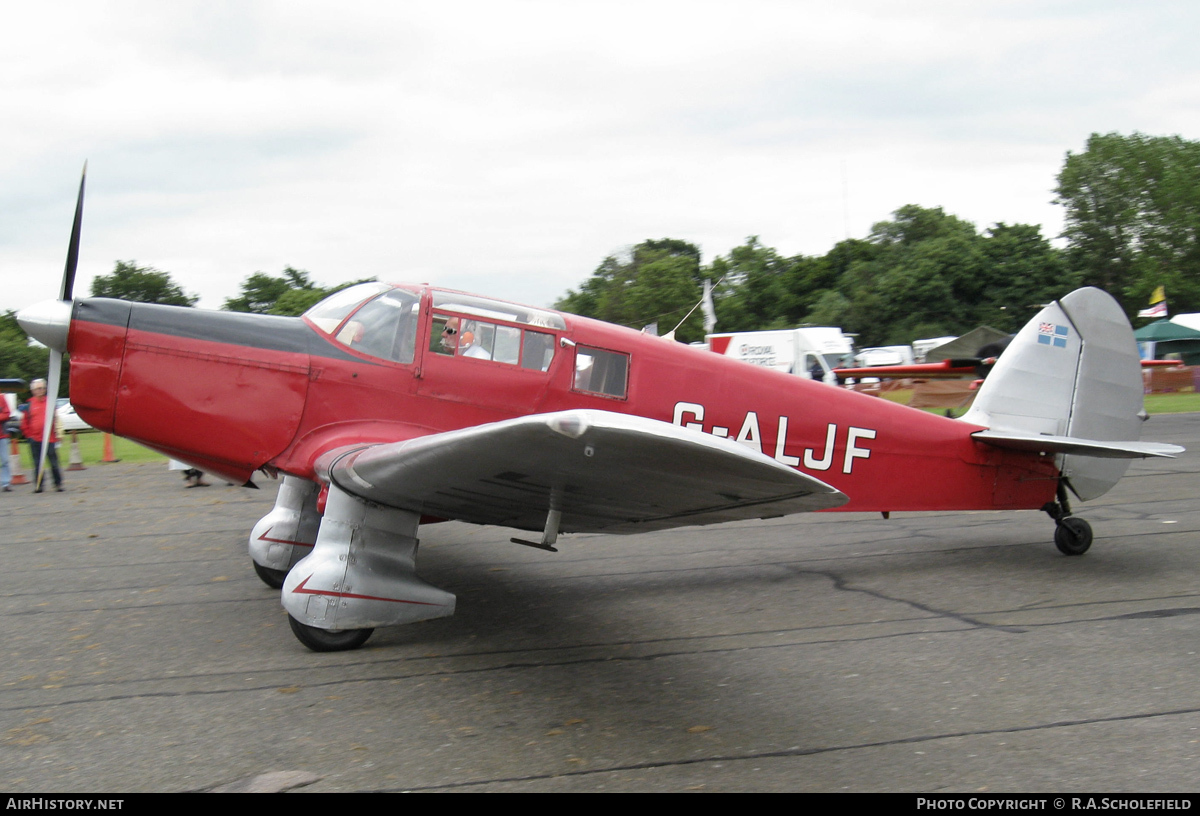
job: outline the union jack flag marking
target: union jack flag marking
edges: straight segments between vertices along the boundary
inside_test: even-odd
[[[1069,327],[1046,322],[1040,322],[1038,329],[1038,343],[1061,348],[1066,348],[1066,340],[1069,335]]]

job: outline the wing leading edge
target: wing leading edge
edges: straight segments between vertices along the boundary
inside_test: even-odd
[[[560,511],[562,532],[632,533],[828,509],[847,503],[848,497],[827,484],[733,442],[642,417],[592,410],[576,410],[523,417],[349,452],[332,462],[330,476],[343,490],[378,504],[440,517],[533,530],[542,530],[550,509]]]

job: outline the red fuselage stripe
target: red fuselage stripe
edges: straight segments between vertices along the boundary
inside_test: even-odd
[[[420,605],[430,605],[441,606],[441,604],[408,600],[339,592],[321,590],[307,589],[306,585],[312,574],[291,591],[300,594],[308,594],[341,598],[371,600]]]
[[[267,537],[273,528],[272,526],[259,537],[258,540],[274,543],[279,543],[302,547],[311,548],[315,544],[283,539],[271,538]]]

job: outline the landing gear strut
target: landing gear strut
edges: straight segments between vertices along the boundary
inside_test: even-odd
[[[1055,543],[1060,552],[1069,556],[1083,555],[1090,547],[1093,540],[1093,530],[1086,520],[1072,516],[1065,483],[1060,480],[1057,490],[1057,501],[1047,503],[1042,509],[1056,521]]]
[[[416,575],[415,560],[419,542],[416,536],[421,515],[371,503],[346,492],[331,483],[325,510],[310,554],[292,566],[285,579],[281,600],[287,611],[293,633],[307,647],[315,651],[342,651],[360,647],[376,627],[402,624],[453,615],[456,596],[426,583]]]
[[[256,524],[249,538],[249,549],[255,572],[266,585],[274,589],[281,589],[292,566],[310,552],[318,533],[321,515],[317,508],[319,487],[316,483],[289,475],[284,475],[273,509]]]

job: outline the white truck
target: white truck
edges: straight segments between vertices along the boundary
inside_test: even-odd
[[[835,327],[809,327],[794,329],[713,334],[707,336],[706,341],[711,351],[755,365],[771,368],[782,372],[837,383],[831,370],[849,362],[853,352],[852,338]],[[817,367],[822,373],[814,377]]]

